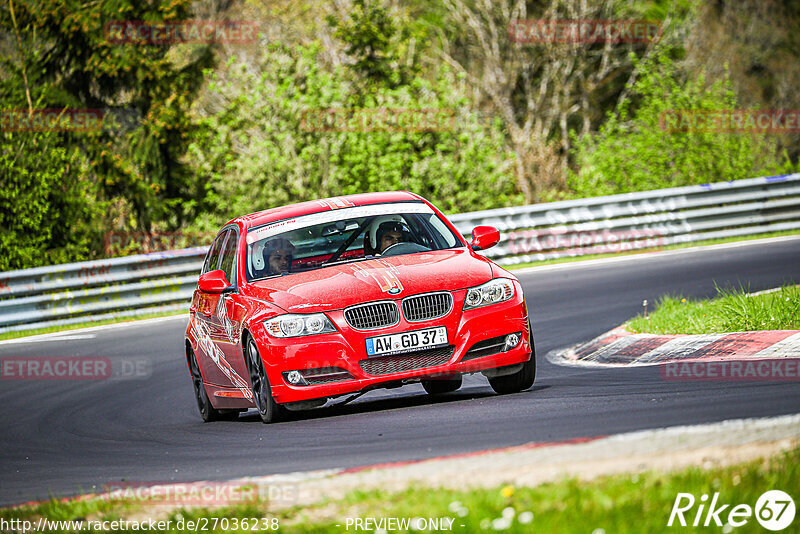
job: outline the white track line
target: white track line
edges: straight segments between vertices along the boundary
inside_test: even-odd
[[[130,320],[118,323],[60,331],[0,341],[0,345],[20,343],[37,342],[56,341],[74,339],[84,339],[96,337],[92,335],[84,337],[84,334],[94,332],[118,328],[134,326],[147,326],[158,323],[178,319],[188,322],[188,314],[179,314],[170,316],[147,319],[135,320]]]
[[[800,240],[800,235],[794,235],[727,243],[691,247],[687,248],[626,255],[619,257],[604,258],[591,260],[583,260],[539,266],[535,266],[519,269],[509,269],[514,275],[573,268],[601,266],[608,264],[631,261],[639,261],[707,251],[728,249],[790,241]]]

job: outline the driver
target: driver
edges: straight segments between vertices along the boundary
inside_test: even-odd
[[[376,233],[379,253],[381,254],[389,247],[398,243],[409,241],[410,231],[408,225],[402,222],[394,221],[387,221],[380,224]]]
[[[276,238],[265,242],[263,253],[264,260],[268,268],[268,276],[290,271],[292,260],[292,256],[294,251],[294,247],[290,241],[284,238]]]

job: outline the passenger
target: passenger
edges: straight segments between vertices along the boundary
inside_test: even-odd
[[[284,238],[276,238],[266,242],[264,246],[263,255],[268,271],[268,275],[280,274],[291,270],[293,251],[294,253],[294,247],[290,241]]]

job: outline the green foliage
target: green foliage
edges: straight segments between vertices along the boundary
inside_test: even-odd
[[[337,30],[334,35],[347,45],[346,53],[355,59],[352,68],[374,83],[394,87],[408,83],[413,73],[407,65],[402,64],[396,40],[397,37],[407,39],[409,26],[404,27],[403,36],[396,26],[390,14],[378,0],[353,0],[348,20],[340,20],[332,16],[327,17],[328,24]]]
[[[800,80],[800,63],[796,60],[800,53],[800,33],[796,30],[800,24],[800,11],[796,0],[741,0],[736,2],[698,2],[698,22],[689,49],[689,59],[692,64],[701,65],[715,78],[721,76],[723,69],[728,70],[739,102],[745,106],[767,110],[795,110],[800,108],[800,94],[796,89]],[[770,137],[774,137],[781,152],[786,152],[792,161],[797,162],[800,158],[800,137],[794,133],[775,134]]]
[[[669,55],[669,51],[664,49],[638,65],[641,73],[633,88],[634,99],[640,103],[634,108],[633,99],[625,99],[615,112],[610,114],[598,133],[576,139],[575,156],[578,170],[570,175],[568,183],[577,197],[604,195],[738,179],[791,171],[791,164],[777,165],[778,156],[770,149],[772,142],[764,136],[697,131],[669,132],[662,121],[666,114],[680,110],[699,112],[737,109],[736,99],[727,78],[708,83],[704,76],[683,76]],[[769,154],[774,157],[760,158],[759,154]]]
[[[416,77],[408,84],[396,87],[376,86],[368,96],[355,90],[350,73],[343,68],[323,69],[319,58],[319,48],[271,44],[258,64],[248,70],[246,64],[231,60],[224,82],[211,75],[213,98],[225,101],[224,107],[204,121],[204,134],[190,146],[191,159],[199,176],[210,185],[209,198],[214,207],[196,226],[205,231],[234,216],[301,200],[379,190],[410,190],[433,200],[445,211],[463,211],[502,206],[519,202],[508,169],[512,157],[505,151],[499,125],[482,121],[469,109],[467,100],[455,90],[455,81],[444,71],[435,83]],[[442,131],[321,131],[309,125],[308,117],[330,108],[374,110],[385,107],[387,116],[397,109],[453,110],[456,120],[444,122]]]
[[[0,137],[0,226],[3,230],[0,234],[0,271],[78,261],[90,255],[95,236],[90,225],[92,220],[102,214],[102,206],[97,202],[94,184],[84,178],[86,162],[75,148],[60,146],[57,134],[1,132]]]
[[[203,81],[203,70],[213,64],[211,46],[177,47],[117,43],[109,38],[107,25],[114,21],[177,21],[191,19],[190,0],[178,0],[167,3],[147,3],[130,0],[82,3],[42,0],[3,2],[0,8],[0,24],[13,45],[0,61],[5,75],[0,77],[0,102],[7,108],[28,108],[28,91],[34,108],[121,110],[135,119],[128,129],[108,129],[59,135],[59,143],[69,153],[77,149],[84,157],[87,177],[98,184],[97,195],[102,199],[114,199],[121,208],[118,221],[94,221],[99,232],[103,223],[149,231],[154,226],[178,227],[194,213],[190,210],[198,201],[196,179],[181,162],[192,128],[188,112],[195,95]]]
[[[484,121],[471,110],[460,81],[444,68],[424,78],[416,61],[423,47],[407,45],[412,35],[419,36],[419,29],[408,19],[394,17],[376,0],[356,1],[347,20],[328,19],[354,60],[345,66],[326,66],[319,45],[298,46],[272,43],[255,63],[230,59],[226,69],[210,74],[209,101],[222,103],[204,122],[190,149],[190,160],[202,182],[208,184],[209,211],[193,227],[209,231],[231,217],[289,203],[323,197],[384,190],[410,190],[433,200],[445,211],[467,211],[519,203],[510,171],[513,156],[505,149],[503,131],[497,121]],[[343,114],[353,112],[390,119],[400,110],[426,110],[427,116],[444,118],[429,128],[327,128],[314,118],[324,117],[327,109]]]
[[[526,105],[526,76],[536,80],[552,66],[541,46],[526,48],[528,70],[511,67],[499,74],[512,80],[511,105],[502,119],[481,117],[476,110],[492,109],[491,99],[454,74],[431,44],[435,35],[444,36],[448,51],[474,74],[490,67],[458,21],[462,4],[420,1],[353,0],[343,16],[318,17],[327,4],[306,0],[273,6],[179,0],[147,2],[137,1],[3,0],[0,4],[0,109],[120,109],[136,119],[129,128],[79,132],[30,133],[2,132],[0,163],[0,215],[5,233],[0,239],[0,270],[102,256],[102,235],[109,231],[160,232],[191,229],[211,232],[232,216],[282,204],[324,196],[404,188],[422,194],[450,213],[521,204],[514,162],[508,117],[526,115],[549,128],[546,141],[569,151],[549,105]],[[562,160],[547,151],[522,155],[520,168],[554,178],[539,190],[539,200],[553,200],[750,177],[791,171],[774,138],[738,134],[666,133],[659,128],[660,114],[669,109],[710,110],[736,108],[730,82],[715,75],[713,83],[698,75],[700,67],[675,64],[669,57],[686,55],[680,50],[664,50],[639,64],[632,95],[610,114],[598,133],[578,138],[568,192],[561,185]],[[241,57],[217,68],[217,45],[157,46],[113,43],[106,25],[114,21],[170,22],[206,18],[215,8],[220,19],[252,17],[271,36],[279,25],[277,44],[243,47]],[[304,121],[309,110],[411,109],[453,110],[454,122],[434,131],[315,131]],[[602,82],[591,78],[604,62],[598,48],[588,47],[568,71],[578,70],[587,106],[570,107],[565,128],[571,131],[594,128],[618,99],[633,66],[620,48],[611,56],[623,59]],[[768,61],[768,71],[782,73],[778,78],[761,76],[762,55],[774,47],[749,25],[737,33],[732,71],[737,79],[757,76],[779,107],[788,107],[793,69],[780,58],[791,57],[792,15],[780,27],[781,53]],[[610,17],[667,20],[683,29],[730,10],[748,20],[751,6],[699,9],[696,0],[615,0],[597,8]],[[547,6],[540,2],[528,6],[527,17],[539,16]],[[487,3],[481,5],[499,17],[504,5]],[[209,103],[198,114],[197,96],[202,90]],[[497,21],[478,18],[471,21],[485,29]],[[540,86],[563,99],[557,84]],[[332,31],[335,40],[328,50],[315,43],[328,42]],[[559,2],[559,8],[570,12],[572,2]],[[761,21],[778,20],[780,9]],[[639,56],[645,48],[630,47]]]
[[[747,290],[741,288],[737,290],[719,289],[717,297],[711,300],[689,300],[685,298],[669,296],[659,299],[655,310],[647,317],[640,315],[630,321],[627,327],[632,331],[659,334],[700,334],[768,330],[789,330],[800,329],[800,286],[784,286],[777,291],[750,296]]]

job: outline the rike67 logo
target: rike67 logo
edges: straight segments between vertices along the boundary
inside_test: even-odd
[[[709,503],[709,495],[704,494],[697,500],[694,495],[687,493],[678,493],[672,507],[667,526],[710,526],[725,527],[722,532],[730,532],[732,527],[740,527],[746,524],[754,516],[760,525],[764,528],[771,531],[782,531],[792,524],[796,511],[794,502],[790,495],[780,490],[771,490],[762,494],[756,502],[754,508],[747,504],[733,505],[720,502],[720,493],[714,493]]]

